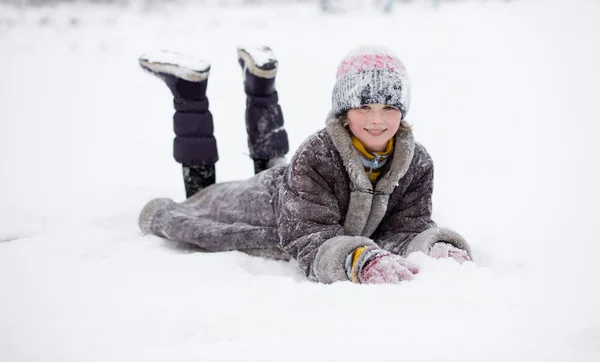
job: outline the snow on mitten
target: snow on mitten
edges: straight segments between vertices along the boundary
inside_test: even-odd
[[[451,244],[444,242],[436,242],[431,248],[429,255],[436,259],[447,258],[452,258],[461,264],[467,261],[471,261],[471,260],[467,252],[464,250],[456,247]]]
[[[381,249],[374,247],[362,247],[357,249],[347,257],[346,268],[348,276],[353,282],[367,284],[382,284],[387,283],[396,284],[402,281],[409,281],[413,279],[415,274],[419,273],[419,268],[414,264],[402,257]]]

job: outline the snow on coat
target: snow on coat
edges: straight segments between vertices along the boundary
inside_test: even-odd
[[[443,241],[465,250],[471,255],[469,244],[457,233],[449,229],[437,227],[432,218],[433,162],[426,149],[414,141],[412,130],[401,127],[396,136],[393,154],[382,171],[380,179],[373,185],[366,174],[348,131],[337,117],[329,114],[325,128],[312,135],[299,147],[288,165],[271,168],[246,180],[220,183],[209,186],[181,204],[168,199],[156,199],[147,204],[141,212],[139,220],[141,231],[178,241],[194,244],[208,251],[222,251],[239,250],[251,254],[283,259],[295,258],[310,280],[325,283],[348,280],[344,265],[346,256],[359,246],[377,246],[404,256],[416,251],[428,253],[434,242]]]

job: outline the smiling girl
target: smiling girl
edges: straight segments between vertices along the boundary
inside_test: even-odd
[[[357,283],[396,283],[412,279],[420,268],[404,258],[411,253],[420,251],[437,258],[451,257],[460,263],[471,260],[470,247],[463,237],[449,229],[437,227],[432,219],[433,161],[423,146],[415,142],[413,132],[406,119],[410,104],[410,83],[404,66],[392,51],[382,46],[361,46],[350,52],[339,65],[332,95],[332,108],[326,120],[326,127],[309,137],[296,151],[288,164],[280,164],[287,149],[287,139],[274,85],[277,62],[269,48],[240,48],[237,53],[244,72],[245,91],[248,97],[246,119],[251,154],[257,174],[247,180],[215,184],[202,179],[191,182],[202,187],[181,204],[169,199],[154,199],[145,206],[139,217],[139,226],[144,233],[193,244],[209,251],[241,250],[250,254],[296,260],[310,280],[326,283],[348,280]],[[164,63],[150,61],[143,57],[142,67],[166,80],[176,99],[175,105],[187,103],[172,85],[182,81],[181,74],[195,70],[180,64],[170,64],[178,71],[165,71]],[[194,128],[212,129],[212,116],[209,128],[198,116]],[[209,161],[203,161],[201,152],[195,159],[197,164],[212,166]],[[187,102],[202,103],[205,95],[192,92],[196,100]],[[186,137],[203,136],[187,132]],[[204,93],[205,84],[196,90]],[[191,152],[175,152],[189,156]],[[188,116],[190,124],[195,119]]]

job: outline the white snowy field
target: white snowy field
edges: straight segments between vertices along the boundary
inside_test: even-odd
[[[0,4],[0,361],[492,361],[600,361],[600,239],[596,230],[599,219],[599,164],[600,3],[595,1],[526,0],[506,2],[468,0],[432,8],[429,1],[400,2],[391,16],[368,10],[335,15],[320,14],[315,3],[238,7],[160,6],[159,11],[80,5],[19,10]],[[422,270],[413,282],[392,286],[369,286],[346,283],[319,285],[306,280],[297,265],[254,258],[238,252],[207,254],[151,236],[140,235],[136,215],[147,200],[160,196],[183,200],[181,169],[172,159],[172,100],[167,87],[138,68],[137,57],[148,50],[169,49],[201,57],[212,64],[208,91],[220,153],[217,175],[219,181],[250,177],[253,169],[247,155],[242,80],[235,53],[237,44],[270,44],[281,62],[277,83],[292,149],[324,124],[337,64],[346,52],[360,43],[382,43],[394,49],[406,64],[413,83],[413,103],[407,119],[413,124],[417,140],[427,146],[436,164],[434,220],[463,234],[475,248],[476,262],[462,265],[417,254],[410,257]]]

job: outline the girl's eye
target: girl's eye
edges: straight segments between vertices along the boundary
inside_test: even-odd
[[[392,106],[385,106],[384,109],[387,110],[397,110],[397,108]]]
[[[367,105],[363,105],[359,108],[365,110],[369,110],[370,108],[371,107]]]

